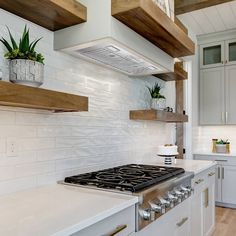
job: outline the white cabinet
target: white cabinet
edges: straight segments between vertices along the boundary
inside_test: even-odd
[[[202,69],[214,67],[221,66],[224,64],[224,57],[225,59],[224,52],[224,41],[220,41],[222,42],[207,43],[209,44],[200,45],[200,68]]]
[[[192,200],[192,206],[191,213],[192,211],[191,218],[191,223],[192,221],[191,228],[191,232],[192,232],[191,236],[203,236],[203,196],[202,191],[198,192],[195,192],[195,193]]]
[[[217,205],[228,207],[236,208],[236,189],[235,185],[236,175],[236,157],[230,157],[218,156],[208,155],[210,156],[204,155],[195,155],[194,158],[200,160],[210,160],[217,161],[218,164],[216,168],[216,186],[215,190],[216,196],[215,200]]]
[[[225,112],[224,89],[224,67],[219,67],[201,70],[200,75],[200,124],[205,125],[213,124],[216,125],[224,124],[225,120],[225,115],[224,117]]]
[[[226,40],[225,43],[225,65],[231,65],[236,64],[236,39],[229,39],[231,40]]]
[[[213,178],[212,176],[214,172],[212,171],[208,174],[207,179],[208,177],[208,182],[203,193],[203,225],[204,235],[206,236],[210,236],[212,233],[214,229],[215,223],[215,174],[214,174]]]
[[[200,69],[212,68],[215,67],[227,65],[231,65],[236,64],[236,40],[235,38],[233,39],[220,41],[218,42],[214,42],[200,45]]]
[[[223,125],[227,124],[229,125],[236,124],[236,109],[234,108],[234,104],[236,100],[236,93],[234,92],[236,89],[236,81],[235,77],[236,69],[236,38],[227,40],[205,44],[200,45],[200,90],[199,94],[200,100],[200,125]]]
[[[222,167],[222,202],[229,204],[236,204],[236,187],[235,183],[236,177],[236,166],[232,166],[224,165]]]
[[[225,123],[230,125],[235,124],[236,124],[236,111],[235,107],[236,97],[236,91],[235,93],[236,87],[236,65],[231,65],[233,66],[226,66],[225,69],[225,94],[226,104],[225,113],[226,111]]]
[[[132,206],[113,215],[99,222],[72,235],[70,236],[102,236],[107,235],[107,236],[111,235],[122,236],[126,236],[134,234],[135,230],[135,206]]]
[[[217,202],[221,202],[221,165],[217,165],[216,169],[216,173],[215,186],[215,201]]]
[[[229,66],[224,66],[200,70],[200,125],[231,125],[236,124],[236,111],[235,107],[236,95],[235,91],[236,89],[236,81],[235,77],[236,71],[236,65]]]
[[[191,236],[210,236],[214,230],[215,222],[215,167],[210,169],[199,174],[194,177],[193,181],[194,191],[191,208]]]

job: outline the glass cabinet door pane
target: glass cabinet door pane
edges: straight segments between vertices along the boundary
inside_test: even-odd
[[[228,48],[229,52],[229,61],[236,61],[236,42],[231,42],[233,43],[229,43],[229,50]]]
[[[221,45],[218,45],[214,46],[203,48],[203,65],[208,65],[212,64],[221,63]]]

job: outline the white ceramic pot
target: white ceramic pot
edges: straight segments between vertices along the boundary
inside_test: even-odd
[[[158,110],[162,110],[166,108],[166,99],[162,98],[158,99],[159,98],[152,98],[151,101],[151,108],[154,109]]]
[[[44,65],[41,63],[35,61],[22,59],[16,59],[10,61],[9,70],[10,68],[10,80],[11,82],[34,87],[38,87],[42,85],[43,84],[44,76]]]
[[[219,153],[226,153],[227,152],[226,145],[227,144],[216,144],[216,152]]]

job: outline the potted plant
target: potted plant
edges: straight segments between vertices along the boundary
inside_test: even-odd
[[[227,149],[227,145],[229,145],[229,141],[227,140],[220,139],[222,140],[218,140],[216,143],[216,152],[219,153],[227,153],[228,152]]]
[[[156,84],[152,87],[148,87],[149,93],[150,91],[151,99],[151,108],[153,109],[162,110],[166,108],[166,98],[160,93],[161,89],[161,87],[158,83],[154,83]]]
[[[27,85],[35,87],[38,87],[43,84],[44,66],[44,58],[42,54],[35,52],[35,48],[37,44],[41,38],[30,42],[29,37],[29,29],[25,26],[23,33],[20,39],[18,45],[10,32],[9,28],[7,28],[9,33],[10,41],[9,43],[5,38],[0,39],[0,40],[7,49],[7,53],[3,56],[10,61],[9,65],[10,75],[10,82],[17,83]]]

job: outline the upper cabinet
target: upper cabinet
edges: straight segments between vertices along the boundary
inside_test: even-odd
[[[217,41],[217,37],[213,40],[217,42],[214,42],[200,45],[200,83],[199,100],[200,104],[199,108],[200,114],[200,125],[232,125],[236,124],[236,113],[235,109],[236,93],[235,94],[236,86],[236,81],[235,77],[236,73],[236,39],[232,37],[230,40],[227,34],[225,40],[223,40],[221,35],[221,40]]]
[[[228,65],[236,64],[236,39],[233,39],[225,41],[225,64]]]
[[[204,45],[200,45],[200,67],[203,68],[209,68],[218,66],[222,66],[224,61],[224,42],[213,42],[215,43],[211,43]]]
[[[202,69],[215,67],[220,66],[236,64],[236,39],[230,39],[232,40],[228,40],[216,42],[200,45],[200,68]]]

